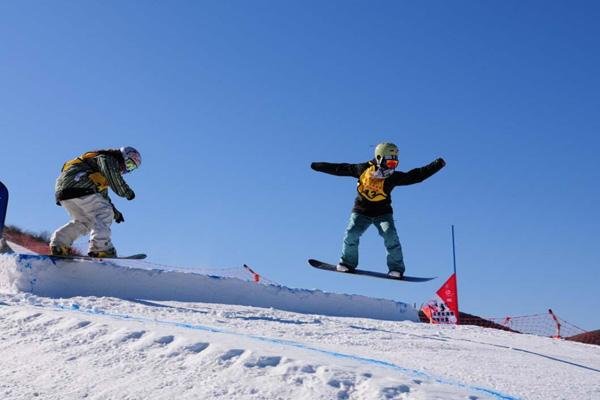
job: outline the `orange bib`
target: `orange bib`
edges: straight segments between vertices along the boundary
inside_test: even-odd
[[[374,178],[373,174],[377,168],[373,165],[367,169],[363,172],[359,179],[357,190],[361,196],[370,201],[375,202],[386,200],[388,196],[384,191],[384,185],[385,179]]]

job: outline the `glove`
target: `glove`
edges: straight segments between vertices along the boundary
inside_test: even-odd
[[[323,163],[321,162],[312,162],[311,165],[311,169],[312,169],[319,172],[321,168]]]
[[[446,163],[444,159],[440,157],[441,158],[436,159],[434,162],[439,166],[441,167],[439,168],[443,168],[446,164]]]
[[[122,213],[119,211],[113,206],[114,218],[114,219],[116,223],[120,223],[125,221]]]
[[[125,198],[128,200],[133,200],[135,198],[135,194],[133,190],[131,190],[126,194]]]

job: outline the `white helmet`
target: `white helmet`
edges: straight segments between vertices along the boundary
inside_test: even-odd
[[[399,152],[398,148],[395,144],[391,143],[381,143],[376,146],[375,151],[375,157],[378,167],[384,169],[389,169],[394,170],[398,165],[398,156]]]
[[[142,160],[140,153],[133,147],[128,146],[126,147],[121,147],[120,150],[123,156],[125,164],[125,173],[130,172],[140,167]]]

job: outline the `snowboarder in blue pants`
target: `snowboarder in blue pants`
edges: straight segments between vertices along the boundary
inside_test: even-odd
[[[398,164],[398,147],[392,143],[379,143],[375,149],[375,158],[369,162],[355,164],[339,163],[313,162],[311,168],[317,171],[339,176],[350,176],[358,179],[357,186],[358,193],[344,238],[341,258],[337,266],[337,271],[350,272],[357,268],[359,259],[358,252],[360,237],[371,225],[375,225],[383,239],[387,252],[387,263],[390,277],[402,278],[405,268],[402,250],[394,222],[392,205],[391,192],[396,186],[402,186],[421,182],[436,173],[446,165],[444,159],[440,158],[423,167],[413,169],[407,172],[395,171]]]

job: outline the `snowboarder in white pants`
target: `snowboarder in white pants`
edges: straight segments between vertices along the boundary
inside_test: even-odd
[[[131,201],[136,195],[122,178],[123,174],[130,172],[139,167],[141,163],[141,157],[138,151],[131,147],[125,147],[120,149],[110,150],[101,150],[88,152],[64,164],[61,174],[56,183],[56,196],[57,204],[65,207],[71,218],[69,222],[55,231],[51,237],[50,248],[50,255],[71,255],[71,246],[79,237],[90,234],[88,255],[94,257],[117,257],[117,252],[111,240],[111,225],[113,220],[118,223],[125,221],[122,214],[113,205],[108,195],[109,187],[118,195]]]
[[[52,238],[52,242],[55,246],[59,245],[70,247],[72,243],[80,237],[85,235],[90,234],[90,252],[94,252],[107,251],[107,249],[114,249],[111,239],[111,225],[114,218],[114,213],[112,203],[100,194],[92,194],[83,197],[65,200],[60,202],[62,206],[66,209],[71,218],[69,222],[55,231]]]

